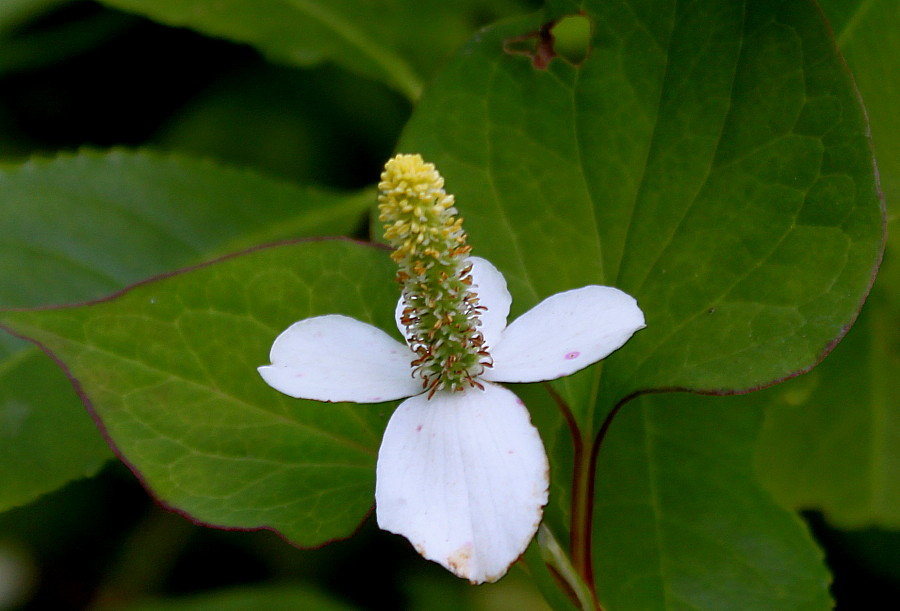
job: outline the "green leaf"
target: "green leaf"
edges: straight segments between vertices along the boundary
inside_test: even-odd
[[[141,152],[112,151],[104,154],[87,151],[50,160],[36,160],[20,166],[0,170],[0,306],[10,308],[85,301],[105,295],[137,281],[236,249],[293,236],[348,233],[359,225],[372,196],[369,192],[347,195],[300,188],[243,171],[224,169],[207,162]],[[0,469],[0,510],[29,501],[72,478],[93,474],[109,452],[81,405],[63,374],[33,348],[22,355],[23,343],[0,332],[0,388],[5,389],[0,414],[6,468]],[[42,474],[36,478],[30,470],[13,467],[29,461]],[[43,451],[39,460],[34,456],[37,448]]]
[[[133,287],[112,299],[74,308],[4,313],[3,323],[40,343],[64,362],[124,461],[132,467],[161,502],[206,523],[233,528],[271,528],[299,545],[312,546],[351,534],[372,506],[375,456],[390,408],[382,405],[329,404],[291,399],[268,387],[255,370],[267,361],[271,341],[293,321],[319,314],[342,313],[392,330],[396,297],[393,263],[384,250],[344,241],[324,240],[258,250]]]
[[[27,503],[40,494],[51,491],[75,479],[94,475],[112,455],[107,446],[100,438],[95,425],[85,413],[70,383],[53,362],[36,349],[21,351],[0,363],[0,510]]]
[[[900,364],[900,357],[887,346],[897,346],[896,301],[890,310],[884,307],[884,296],[875,293],[856,326],[828,358],[812,372],[802,378],[761,393],[758,402],[769,407],[765,431],[760,441],[758,464],[761,476],[778,500],[788,508],[821,510],[833,524],[846,528],[876,525],[900,529],[900,412],[897,405],[896,373]]]
[[[260,60],[231,71],[195,97],[171,119],[154,138],[154,145],[202,156],[207,156],[243,167],[257,168],[295,182],[322,184],[369,184],[372,175],[360,173],[360,159],[380,159],[389,157],[390,149],[408,117],[409,107],[405,100],[381,84],[332,67],[304,70],[266,64]]]
[[[572,536],[573,562],[584,570],[584,520],[592,501],[586,493],[592,444],[616,406],[640,393],[682,388],[724,394],[766,386],[814,366],[852,324],[870,287],[882,248],[883,218],[865,117],[850,75],[836,51],[833,37],[814,2],[761,0],[730,4],[710,0],[695,2],[555,2],[545,14],[504,23],[479,33],[432,83],[417,107],[397,150],[420,153],[441,170],[463,216],[475,253],[491,260],[506,274],[513,297],[513,317],[553,293],[588,284],[613,284],[638,298],[648,325],[605,362],[554,385],[556,400],[534,388],[518,389],[541,429],[550,454],[552,479],[547,519],[559,539]],[[542,69],[549,41],[541,38],[541,26],[579,10],[593,23],[591,55],[579,66],[555,59]],[[671,587],[657,571],[653,585],[659,592]],[[599,586],[603,596],[621,595],[603,589],[621,587],[606,581]],[[522,55],[530,32],[534,58]],[[622,450],[603,448],[606,458]],[[617,562],[615,553],[597,562]],[[746,506],[732,507],[740,519]],[[629,417],[630,404],[617,417]]]
[[[56,22],[49,19],[37,27],[22,27],[30,21],[70,0],[50,0],[28,1],[16,0],[12,2],[3,2],[0,8],[0,73],[4,75],[36,70],[89,50],[119,35],[134,23],[134,17],[108,11],[90,13],[78,18]]]
[[[3,282],[0,286],[0,303],[5,307],[23,307],[74,302],[97,298],[142,279],[222,254],[268,242],[305,235],[339,235],[353,230],[362,220],[366,206],[374,196],[369,192],[347,195],[300,187],[246,171],[222,168],[212,163],[171,155],[116,150],[108,153],[83,152],[50,160],[38,160],[0,170],[0,225],[4,239],[0,242]]]
[[[301,585],[262,585],[260,586],[246,586],[182,597],[156,600],[123,606],[119,602],[114,606],[102,606],[98,609],[116,609],[120,611],[207,611],[211,609],[218,611],[245,611],[249,609],[264,609],[268,611],[295,611],[299,609],[308,609],[318,611],[351,611],[354,607],[326,595],[310,587]]]
[[[890,0],[819,0],[834,29],[838,44],[852,71],[863,98],[872,128],[872,136],[877,157],[882,187],[889,209],[896,210],[900,197],[900,119],[896,112],[897,102],[900,98],[900,40],[896,32],[900,22],[900,5]]]
[[[900,529],[900,402],[895,380],[900,362],[900,335],[896,323],[900,305],[900,267],[896,259],[900,250],[896,222],[892,223],[885,259],[874,288],[859,321],[833,353],[812,373],[755,396],[752,400],[768,407],[765,433],[761,439],[758,459],[761,476],[779,500],[789,507],[822,511],[833,524],[849,529],[875,525]],[[900,99],[900,55],[892,51],[900,46],[900,6],[888,0],[838,2],[821,2],[835,29],[838,41],[859,85],[869,115],[882,184],[889,209],[895,211],[900,194],[900,121],[895,110]]]
[[[595,571],[603,609],[831,609],[828,587],[830,579],[820,552],[799,517],[777,505],[755,479],[752,467],[755,441],[762,419],[761,409],[732,409],[734,398],[703,397],[686,394],[644,396],[630,404],[616,420],[601,449],[595,527]]]
[[[105,4],[141,14],[166,24],[190,27],[207,34],[252,45],[275,60],[293,65],[306,66],[329,60],[358,73],[387,83],[411,99],[418,97],[423,81],[440,61],[469,35],[486,13],[490,17],[512,13],[520,7],[514,0],[490,3],[479,0],[448,2],[444,0],[426,0],[417,2],[328,0],[102,0]]]
[[[508,276],[516,315],[552,293],[587,284],[612,284],[635,296],[646,314],[647,326],[601,367],[594,368],[564,385],[582,431],[597,430],[615,403],[638,392],[671,388],[725,392],[760,387],[812,366],[852,322],[869,287],[881,250],[883,223],[865,120],[855,89],[815,4],[810,1],[727,3],[710,0],[692,3],[584,2],[584,14],[594,23],[592,53],[579,68],[558,60],[539,70],[525,57],[504,52],[504,42],[534,31],[560,13],[508,22],[483,32],[470,42],[424,94],[398,149],[422,154],[439,167],[465,218],[474,252],[493,261]]]
[[[759,446],[758,465],[761,477],[779,501],[789,508],[820,510],[834,524],[844,528],[857,528],[876,525],[888,528],[900,528],[900,410],[896,374],[900,367],[900,330],[896,324],[900,303],[899,267],[895,256],[900,247],[887,252],[879,279],[860,318],[842,342],[815,370],[800,378],[759,393],[751,400],[768,408],[766,424]]]
[[[0,35],[4,35],[20,26],[35,17],[48,12],[73,0],[6,0],[0,7]]]

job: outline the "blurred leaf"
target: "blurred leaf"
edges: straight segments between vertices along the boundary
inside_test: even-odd
[[[20,11],[0,15],[0,75],[36,70],[96,47],[124,31],[135,23],[135,18],[111,11],[103,10],[70,19],[37,26],[31,25],[4,32],[4,26],[18,25],[18,21],[28,17],[34,18],[40,15],[39,11],[46,11],[61,5],[59,1],[49,2],[45,0],[40,3],[32,3],[28,6],[19,6]]]
[[[204,523],[233,528],[270,528],[301,546],[315,546],[348,535],[357,528],[373,503],[375,455],[390,408],[383,405],[330,404],[292,399],[269,388],[255,370],[265,363],[273,339],[293,321],[318,314],[342,313],[392,329],[396,294],[392,263],[384,250],[344,241],[325,240],[258,250],[133,287],[109,300],[74,308],[3,313],[4,323],[33,339],[60,358],[92,407],[122,459],[134,469],[159,501]]]
[[[317,611],[351,611],[354,607],[331,597],[309,586],[297,585],[260,585],[258,586],[244,586],[227,590],[216,591],[177,598],[162,599],[122,606],[119,604],[108,607],[101,606],[99,610],[134,611],[245,611],[249,609],[264,609],[268,611],[296,611],[300,609],[307,609]]]
[[[0,36],[4,36],[10,31],[35,18],[63,5],[73,2],[73,0],[4,0],[0,5]]]
[[[491,3],[483,0],[398,2],[391,0],[370,0],[363,2],[352,0],[100,0],[106,4],[143,15],[166,24],[189,27],[210,35],[252,45],[275,60],[293,65],[306,66],[329,60],[363,75],[388,83],[411,99],[418,97],[424,78],[430,75],[435,66],[483,22],[521,10],[520,3],[510,0]]]
[[[754,442],[763,416],[760,409],[734,409],[733,399],[676,394],[639,397],[619,415],[600,451],[595,538],[595,570],[603,609],[831,609],[828,587],[830,579],[821,554],[800,519],[778,506],[758,483],[752,469]]]
[[[900,328],[897,323],[900,309],[900,284],[895,281],[898,266],[894,256],[899,250],[895,248],[886,254],[882,275],[858,321],[838,347],[812,373],[760,393],[751,399],[769,408],[764,433],[760,441],[758,464],[760,475],[779,501],[789,508],[821,510],[836,526],[850,528],[877,525],[889,528],[900,528],[900,405],[896,374],[900,369]]]
[[[791,508],[821,510],[833,524],[847,528],[875,525],[900,529],[900,403],[894,381],[900,368],[900,329],[897,324],[900,307],[900,266],[896,260],[900,248],[895,221],[877,282],[859,321],[833,353],[812,373],[748,399],[770,407],[757,459],[761,476],[779,500]],[[836,29],[837,39],[854,73],[867,107],[882,184],[889,210],[895,211],[900,194],[900,124],[895,109],[900,96],[900,55],[891,51],[899,45],[900,5],[887,0],[837,2],[830,0],[821,2]]]
[[[296,187],[247,172],[218,167],[210,163],[143,152],[114,151],[106,154],[87,151],[51,160],[38,160],[0,171],[0,306],[10,308],[85,301],[103,296],[139,280],[228,252],[265,242],[305,235],[349,233],[359,224],[372,196],[368,192],[346,195]],[[0,387],[5,392],[0,407],[0,435],[5,468],[0,468],[0,510],[29,501],[71,479],[93,474],[110,454],[62,373],[32,347],[22,354],[23,343],[4,333],[0,334]],[[16,468],[28,462],[32,468]]]
[[[36,349],[22,351],[0,362],[0,511],[28,502],[40,494],[57,488],[71,480],[94,475],[113,454],[101,439],[93,422],[85,413],[70,383],[59,371],[56,365]]]
[[[86,151],[49,160],[35,160],[21,166],[0,169],[0,224],[4,238],[0,243],[3,282],[0,286],[0,303],[5,307],[26,307],[82,301],[99,297],[144,278],[216,256],[264,243],[304,235],[340,235],[354,229],[362,220],[366,205],[375,197],[369,192],[346,194],[299,187],[243,170],[237,170],[179,156],[117,150],[107,153]]]
[[[154,139],[155,145],[256,169],[300,183],[331,184],[369,184],[379,165],[388,157],[409,112],[406,101],[381,84],[332,67],[304,70],[268,65],[260,61],[242,67],[219,81],[171,118]],[[359,168],[376,168],[362,173]]]
[[[872,128],[872,136],[878,162],[881,184],[889,209],[896,211],[900,197],[900,117],[896,111],[900,93],[900,38],[897,34],[900,23],[900,4],[892,0],[820,0],[820,4],[834,27],[838,44],[852,71],[863,98]]]
[[[611,358],[562,384],[582,431],[596,431],[615,403],[642,390],[677,388],[732,392],[762,386],[812,366],[852,322],[869,287],[880,254],[883,226],[865,120],[849,75],[836,53],[826,25],[813,2],[752,2],[747,6],[710,1],[693,4],[585,2],[585,14],[594,24],[592,55],[579,68],[555,59],[546,70],[535,69],[526,57],[504,54],[504,41],[527,34],[559,14],[513,21],[481,32],[439,76],[418,105],[399,149],[422,154],[440,168],[463,213],[475,252],[495,262],[509,279],[515,315],[552,293],[587,284],[612,284],[635,296],[647,316],[647,327]]]

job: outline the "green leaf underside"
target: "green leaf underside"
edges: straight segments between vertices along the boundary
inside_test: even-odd
[[[900,528],[900,404],[894,381],[900,362],[900,339],[896,323],[900,302],[900,267],[896,260],[900,248],[895,220],[889,229],[887,251],[872,294],[851,333],[820,366],[806,376],[746,399],[769,408],[757,462],[761,476],[780,502],[791,508],[821,510],[833,524],[846,528],[873,526]],[[900,27],[900,5],[888,0],[837,2],[831,0],[821,2],[835,29],[838,42],[854,74],[871,119],[873,140],[886,202],[893,217],[900,194],[900,122],[896,114],[900,56],[891,50],[897,46],[896,30]]]
[[[115,151],[104,153],[86,151],[49,160],[35,160],[20,167],[0,169],[0,297],[0,304],[7,308],[78,302],[101,297],[145,278],[255,244],[305,235],[348,233],[358,226],[372,197],[370,193],[344,195],[303,189],[246,172],[218,167],[211,163],[144,152]],[[0,332],[0,384],[5,394],[0,406],[5,464],[0,470],[0,510],[26,502],[75,478],[93,474],[110,453],[64,375],[38,350]]]
[[[597,429],[613,404],[637,391],[674,387],[713,391],[743,390],[767,384],[813,365],[852,321],[869,286],[881,247],[882,217],[863,115],[849,76],[836,53],[825,23],[812,1],[725,3],[711,1],[690,3],[585,2],[581,6],[594,25],[593,52],[580,68],[554,60],[546,71],[535,69],[525,57],[503,53],[504,40],[530,32],[555,14],[508,23],[483,32],[440,74],[416,110],[398,150],[421,153],[441,169],[463,215],[475,253],[492,260],[508,276],[516,315],[551,293],[587,284],[612,284],[635,296],[646,314],[647,327],[604,363],[602,379],[597,367],[564,385],[582,430]]]
[[[597,516],[595,523],[595,571],[603,609],[830,609],[829,576],[821,554],[802,522],[791,512],[779,507],[757,482],[752,469],[754,442],[763,416],[760,409],[729,409],[732,399],[673,394],[640,397],[617,418],[600,453]]]
[[[392,280],[393,266],[385,251],[344,241],[321,241],[263,249],[133,287],[110,300],[74,308],[4,313],[4,324],[36,340],[64,361],[121,455],[159,500],[203,522],[225,527],[275,529],[297,545],[314,546],[352,533],[372,505],[375,454],[390,409],[383,405],[328,404],[290,399],[265,385],[255,368],[268,362],[268,351],[276,335],[296,320],[319,314],[342,313],[391,329],[396,290]]]

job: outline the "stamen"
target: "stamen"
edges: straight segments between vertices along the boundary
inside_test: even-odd
[[[408,343],[418,357],[411,362],[415,375],[421,378],[430,398],[439,390],[461,390],[467,387],[484,388],[476,379],[492,362],[481,335],[479,315],[485,310],[472,288],[471,265],[466,258],[471,250],[454,206],[454,197],[445,192],[443,179],[432,164],[424,162],[420,155],[398,155],[387,162],[381,177],[379,201],[380,219],[384,224],[386,238],[395,249],[391,256],[398,264],[397,280],[401,286],[405,305],[399,321],[405,326]]]

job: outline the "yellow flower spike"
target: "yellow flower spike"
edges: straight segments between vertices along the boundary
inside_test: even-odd
[[[475,380],[492,364],[479,329],[481,307],[471,285],[471,266],[465,262],[470,250],[454,202],[454,197],[444,191],[444,180],[431,163],[425,163],[421,155],[396,155],[388,161],[381,176],[379,201],[380,219],[384,224],[384,236],[395,249],[391,256],[399,265],[397,280],[401,284],[404,303],[403,323],[406,327],[408,343],[417,356],[413,362],[415,371],[431,394],[441,389],[462,390],[471,386],[482,386]]]

